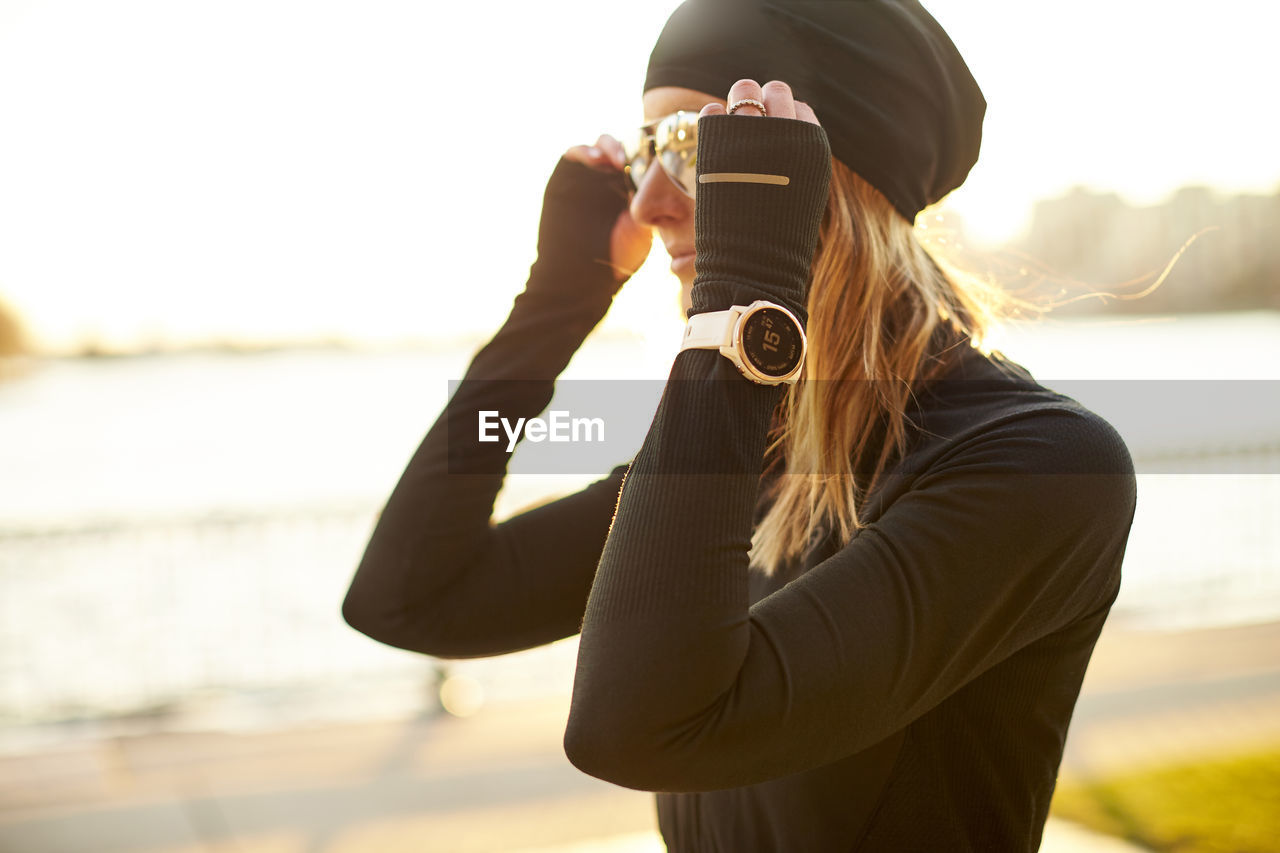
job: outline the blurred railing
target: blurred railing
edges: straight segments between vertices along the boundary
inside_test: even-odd
[[[335,714],[362,715],[377,707],[432,707],[438,670],[431,659],[379,645],[344,625],[340,605],[375,518],[376,507],[352,505],[253,515],[222,515],[38,529],[0,529],[0,726],[121,715],[177,718],[205,706],[266,715],[304,699]],[[1166,458],[1177,473],[1140,474],[1138,512],[1127,552],[1124,587],[1113,620],[1178,627],[1280,617],[1280,475],[1248,473],[1280,470],[1280,447],[1227,455],[1205,451]],[[572,643],[515,658],[455,665],[474,674],[494,698],[566,689],[572,673]],[[1139,458],[1140,470],[1157,470],[1158,461]]]
[[[1139,473],[1137,510],[1126,553],[1122,590],[1112,613],[1112,621],[1137,626],[1176,628],[1280,620],[1280,443],[1268,442],[1237,446],[1204,445],[1180,450],[1165,448],[1152,452],[1134,451],[1134,460]]]
[[[201,691],[268,689],[320,679],[340,679],[389,662],[372,646],[353,641],[339,614],[341,596],[374,516],[367,506],[250,516],[216,516],[104,524],[87,527],[0,532],[0,586],[4,591],[0,625],[0,714],[10,721],[162,709]]]

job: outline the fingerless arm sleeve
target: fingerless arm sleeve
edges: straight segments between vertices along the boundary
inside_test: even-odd
[[[536,417],[551,401],[555,381],[582,342],[604,316],[619,285],[608,263],[608,232],[626,200],[618,175],[598,173],[572,161],[561,160],[547,185],[539,236],[539,253],[526,286],[497,334],[476,354],[452,398],[411,459],[382,512],[343,603],[343,616],[351,626],[386,644],[443,657],[485,656],[535,646],[576,633],[616,502],[624,467],[572,495],[495,524],[491,518],[509,458],[505,442],[478,442],[478,417],[480,411],[497,411],[509,419]]]

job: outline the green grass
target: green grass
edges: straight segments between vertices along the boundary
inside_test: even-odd
[[[1248,754],[1198,761],[1092,780],[1060,782],[1051,809],[1054,815],[1154,850],[1181,853],[1273,853],[1280,850],[1280,743]]]

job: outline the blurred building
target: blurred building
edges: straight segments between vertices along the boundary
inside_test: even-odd
[[[1272,308],[1280,308],[1280,194],[1222,196],[1205,187],[1183,187],[1161,205],[1133,206],[1114,193],[1101,193],[1079,188],[1062,197],[1036,203],[1028,231],[1008,248],[1017,260],[1021,277],[1030,277],[1036,291],[1067,299],[1092,291],[1116,294],[1120,299],[1085,298],[1058,310],[1088,312],[1174,313]],[[1164,282],[1147,296],[1134,297],[1154,283],[1189,241]]]
[[[15,355],[22,353],[26,348],[24,330],[16,312],[9,308],[4,301],[0,298],[0,357]]]

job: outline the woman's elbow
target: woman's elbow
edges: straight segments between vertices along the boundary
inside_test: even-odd
[[[643,791],[678,791],[683,781],[678,761],[662,738],[644,733],[638,721],[621,709],[617,714],[604,709],[595,710],[579,707],[571,710],[566,726],[563,745],[566,756],[573,765],[586,774],[620,786]]]
[[[358,571],[356,578],[347,592],[341,607],[341,616],[348,626],[378,642],[398,648],[425,654],[435,654],[429,634],[424,628],[431,625],[432,620],[424,618],[409,618],[403,603],[388,595],[384,591],[362,582]]]
[[[389,608],[385,602],[361,593],[354,583],[346,594],[341,607],[341,616],[348,626],[373,639],[386,644],[403,648],[404,638],[402,634],[401,620],[395,612]]]
[[[341,608],[342,617],[348,626],[378,642],[399,649],[445,659],[476,657],[495,653],[476,646],[475,642],[462,630],[454,612],[441,601],[428,606],[425,602],[417,602],[410,606],[386,596],[371,595],[362,591],[356,583],[346,593]]]
[[[587,775],[625,787],[641,790],[659,790],[648,784],[651,780],[644,760],[625,733],[606,726],[584,722],[581,716],[571,714],[565,731],[564,742],[564,751],[570,763]]]
[[[341,606],[341,616],[348,626],[375,639],[379,639],[380,627],[376,612],[367,598],[361,596],[354,585],[347,591]]]

